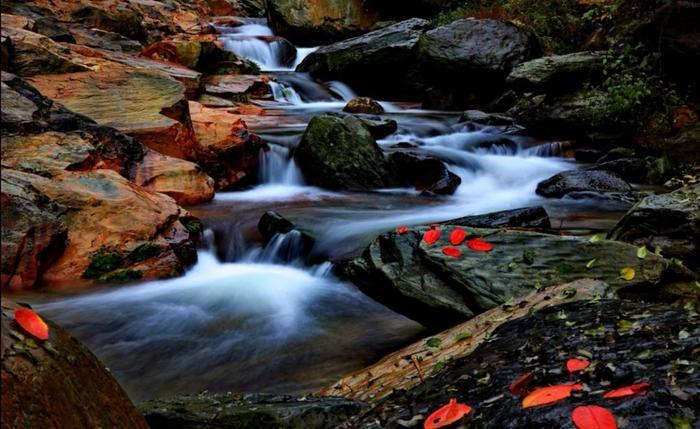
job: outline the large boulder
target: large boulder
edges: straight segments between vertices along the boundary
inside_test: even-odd
[[[379,20],[378,14],[366,6],[364,1],[360,0],[268,0],[267,6],[268,20],[275,32],[275,33],[287,38],[298,44],[316,45],[344,39],[370,30]]]
[[[519,91],[545,92],[550,93],[580,87],[582,81],[589,82],[599,81],[603,77],[604,56],[599,52],[578,52],[572,54],[548,56],[531,60],[517,65],[508,76],[506,83],[511,87]]]
[[[396,184],[390,168],[381,150],[370,133],[357,118],[350,116],[340,117],[323,115],[314,117],[310,122],[294,154],[294,158],[309,184],[335,190],[363,191],[392,186]]]
[[[576,302],[540,309],[527,316],[509,322],[499,328],[473,352],[465,355],[443,356],[440,341],[424,341],[423,346],[439,357],[442,363],[431,370],[422,366],[420,356],[407,351],[401,355],[415,370],[412,376],[422,382],[406,390],[397,390],[348,423],[347,427],[396,429],[406,427],[406,421],[420,428],[430,414],[454,398],[473,407],[468,423],[469,427],[488,429],[573,427],[572,412],[575,407],[595,405],[608,409],[614,416],[619,427],[646,429],[690,427],[697,423],[697,387],[700,382],[700,365],[691,352],[700,346],[698,314],[665,305],[612,300]],[[522,384],[524,396],[537,388],[559,384],[582,383],[583,389],[562,400],[548,405],[524,409],[521,396],[508,392],[509,385],[531,372],[531,382]],[[648,393],[614,400],[603,398],[603,394],[614,389],[642,382],[649,383]],[[591,366],[586,370],[572,374],[566,371],[566,360],[579,356],[589,361]],[[461,332],[462,337],[468,336],[470,332]]]
[[[18,428],[22,427],[55,429],[83,427],[125,429],[148,429],[147,423],[109,372],[88,349],[51,321],[45,320],[49,327],[49,339],[45,341],[35,340],[14,321],[12,314],[19,306],[3,298],[2,311],[2,397],[1,418],[2,426],[8,428]]]
[[[405,233],[393,232],[382,234],[357,257],[339,264],[336,269],[340,275],[356,284],[362,291],[396,311],[432,328],[450,326],[496,306],[525,295],[535,289],[568,282],[584,277],[591,277],[605,282],[615,289],[642,287],[655,287],[660,296],[666,275],[674,269],[669,261],[651,253],[644,259],[638,258],[636,246],[614,241],[591,242],[586,237],[560,236],[517,230],[500,230],[473,228],[461,224],[470,237],[483,237],[494,246],[491,252],[476,252],[463,245],[458,247],[462,254],[457,258],[443,254],[443,247],[450,246],[449,235],[455,226],[441,226],[434,228],[442,233],[439,242],[431,246],[421,239],[429,227],[417,227]],[[622,268],[632,268],[636,274],[629,281],[620,277]]]
[[[556,198],[561,198],[568,194],[585,192],[626,194],[632,191],[631,186],[626,182],[617,176],[606,171],[598,170],[570,170],[554,175],[554,176],[539,183],[536,190],[537,194],[545,197]]]
[[[652,249],[659,248],[664,256],[676,258],[683,261],[689,266],[697,270],[700,266],[700,185],[695,185],[688,188],[683,188],[667,194],[654,195],[645,198],[632,208],[620,221],[609,235],[610,239],[618,240],[632,243],[638,246],[646,246]]]
[[[340,80],[347,83],[361,92],[379,96],[390,96],[394,98],[406,98],[405,91],[415,93],[420,89],[419,68],[417,62],[417,51],[421,35],[431,26],[430,22],[422,19],[414,18],[394,24],[358,37],[324,46],[307,56],[298,67],[298,71],[309,72],[315,77],[328,80]]]
[[[140,405],[140,409],[144,415],[151,429],[198,429],[206,427],[214,427],[222,429],[257,429],[262,427],[280,429],[332,429],[368,407],[363,402],[341,398],[319,397],[296,397],[285,395],[259,394],[250,394],[242,395],[229,393],[216,395],[185,396],[169,399],[148,401]]]

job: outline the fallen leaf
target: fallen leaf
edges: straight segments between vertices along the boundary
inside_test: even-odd
[[[28,333],[41,340],[47,340],[49,337],[49,329],[47,324],[32,310],[24,308],[17,308],[14,313],[14,320]]]
[[[572,413],[572,419],[575,425],[579,429],[617,429],[617,425],[614,415],[608,410],[599,406],[579,406],[574,409]]]
[[[620,278],[629,281],[633,280],[635,278],[636,272],[634,269],[635,268],[627,267],[620,270]]]
[[[491,251],[493,249],[493,245],[484,241],[483,239],[479,239],[478,238],[467,241],[467,246],[474,251],[485,252]]]
[[[455,246],[460,245],[466,238],[468,234],[461,228],[457,227],[451,232],[450,237],[450,243]]]
[[[642,246],[637,249],[637,257],[640,259],[644,259],[647,257],[648,253],[647,248],[644,246]]]
[[[602,396],[606,399],[611,399],[632,396],[644,395],[648,393],[650,388],[650,384],[646,382],[641,382],[643,383],[639,383],[615,389],[608,392]]]
[[[457,402],[456,398],[451,398],[448,404],[438,409],[429,416],[424,423],[424,429],[435,429],[447,426],[458,421],[471,412],[472,408],[468,405]]]
[[[406,226],[401,226],[396,228],[396,232],[401,235],[406,234],[409,230],[410,229]]]
[[[585,267],[587,268],[585,269],[591,269],[595,264],[597,260],[597,258],[594,258],[589,261],[588,262]]]
[[[601,234],[594,234],[589,240],[589,242],[594,243],[601,241],[603,239],[603,235]]]
[[[560,384],[536,389],[523,399],[522,404],[522,408],[528,408],[536,406],[551,404],[566,398],[570,397],[572,391],[577,390],[582,390],[583,386],[580,384]]]
[[[455,258],[457,258],[461,256],[461,250],[455,247],[451,247],[447,246],[449,247],[445,247],[442,249],[442,253],[448,256]]]
[[[512,383],[508,388],[509,391],[514,394],[520,396],[525,392],[527,388],[534,378],[534,372],[528,372]]]
[[[423,240],[429,245],[431,245],[435,243],[440,238],[441,232],[438,230],[433,229],[426,231],[423,236]]]
[[[576,358],[573,358],[568,360],[566,364],[567,370],[571,373],[577,372],[582,370],[586,368],[591,364],[588,360]]]

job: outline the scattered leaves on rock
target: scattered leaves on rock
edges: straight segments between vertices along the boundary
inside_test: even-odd
[[[461,244],[466,238],[468,233],[461,228],[457,227],[451,232],[450,237],[450,242],[453,246],[457,246]]]
[[[465,404],[457,402],[456,398],[451,398],[448,404],[438,409],[429,416],[424,423],[424,429],[435,429],[447,426],[458,421],[471,412],[472,408]]]
[[[648,393],[650,388],[650,384],[645,382],[635,384],[618,388],[605,393],[603,397],[606,399],[622,398],[624,397],[644,395]]]
[[[488,252],[493,250],[493,245],[487,242],[482,239],[477,238],[467,241],[467,246],[472,250],[480,252]]]
[[[437,242],[440,237],[441,233],[440,231],[435,229],[431,229],[431,230],[426,231],[423,236],[423,240],[424,240],[426,244],[431,245]]]
[[[24,308],[17,308],[14,313],[14,319],[26,332],[41,340],[47,340],[49,337],[49,326],[32,310]]]
[[[536,389],[524,398],[522,402],[522,407],[525,408],[552,404],[571,396],[571,392],[575,390],[582,390],[583,386],[580,384],[560,384]]]
[[[568,360],[566,364],[567,370],[571,373],[577,372],[585,369],[590,366],[590,362],[585,359],[573,358]]]
[[[599,406],[579,406],[574,409],[572,413],[572,419],[577,429],[617,429],[617,425],[614,415],[608,410]]]
[[[442,249],[442,253],[448,256],[455,258],[457,258],[461,256],[461,250],[455,247],[447,246],[449,247],[445,247]]]

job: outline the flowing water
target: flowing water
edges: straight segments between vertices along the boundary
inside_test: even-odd
[[[136,400],[204,391],[297,392],[313,390],[368,364],[426,332],[421,326],[370,300],[351,285],[338,280],[330,272],[331,262],[306,266],[298,231],[278,236],[264,246],[255,227],[264,211],[275,209],[318,237],[313,253],[314,261],[331,261],[360,249],[377,233],[402,225],[424,224],[462,216],[547,203],[551,215],[566,228],[605,226],[625,207],[601,207],[595,199],[546,201],[534,194],[537,182],[577,165],[562,156],[562,146],[555,142],[541,142],[520,134],[522,130],[461,124],[456,113],[426,111],[385,102],[386,116],[399,122],[399,131],[378,143],[387,150],[400,143],[444,160],[463,181],[452,197],[425,197],[410,189],[387,189],[369,193],[339,193],[308,186],[290,156],[310,118],[320,112],[340,111],[347,100],[357,94],[342,82],[318,82],[282,64],[280,47],[269,28],[259,20],[247,20],[243,26],[229,29],[221,36],[226,48],[255,61],[277,80],[272,86],[275,102],[262,103],[270,115],[280,115],[279,126],[254,128],[271,149],[261,154],[258,186],[238,192],[219,193],[211,203],[190,208],[209,228],[198,262],[184,277],[121,287],[40,303],[38,309],[64,326],[92,349]],[[298,49],[295,64],[314,49]]]

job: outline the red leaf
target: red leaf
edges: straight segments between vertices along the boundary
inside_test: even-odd
[[[566,365],[567,369],[570,373],[574,373],[575,372],[580,371],[586,368],[591,364],[588,360],[576,358],[572,358],[567,361]]]
[[[410,229],[406,226],[401,226],[396,228],[396,233],[400,234],[401,235],[406,234],[409,230]]]
[[[461,250],[455,247],[451,247],[447,246],[449,247],[445,247],[442,249],[442,253],[448,256],[452,257],[457,258],[461,256]]]
[[[441,234],[442,233],[438,230],[429,230],[424,233],[423,240],[429,245],[431,245],[435,243],[439,238]]]
[[[461,228],[457,227],[451,232],[450,237],[450,243],[455,246],[460,245],[466,238],[468,234]]]
[[[507,389],[512,393],[519,396],[523,394],[529,385],[532,381],[534,377],[534,372],[529,372],[524,375],[514,382]]]
[[[615,389],[605,393],[603,397],[606,399],[610,399],[631,396],[644,395],[648,393],[650,387],[650,383],[645,382],[635,384]]]
[[[617,429],[617,424],[615,418],[611,412],[603,407],[595,406],[579,406],[574,409],[572,413],[572,419],[577,429]]]
[[[566,398],[570,397],[572,391],[577,390],[582,390],[583,386],[580,384],[563,384],[551,386],[536,389],[523,399],[522,404],[523,409],[541,405],[546,405],[554,403]]]
[[[17,308],[14,313],[14,319],[26,332],[41,340],[47,340],[49,337],[49,327],[34,311],[24,308]]]
[[[424,422],[424,429],[437,429],[451,424],[461,419],[472,411],[472,408],[466,404],[458,403],[455,398],[451,398],[448,404],[433,412]]]
[[[467,242],[467,246],[474,251],[485,252],[491,251],[493,249],[493,245],[484,241],[483,239],[476,238],[468,241]]]

